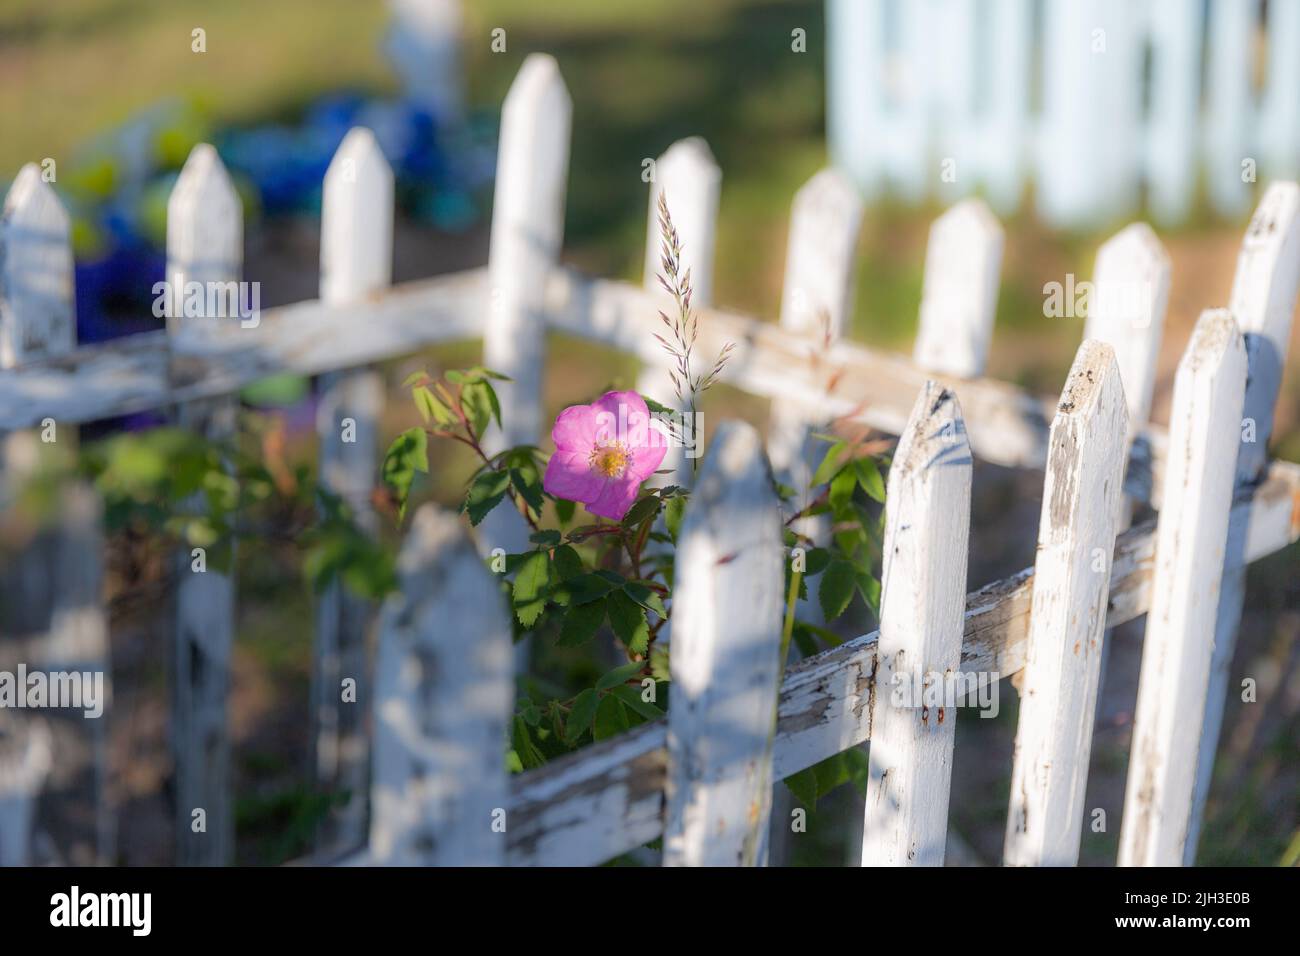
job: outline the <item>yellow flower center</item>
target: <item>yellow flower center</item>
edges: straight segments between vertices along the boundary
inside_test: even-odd
[[[589,457],[589,463],[593,470],[607,478],[621,478],[631,461],[631,455],[626,446],[620,442],[608,445],[598,446],[593,449]]]

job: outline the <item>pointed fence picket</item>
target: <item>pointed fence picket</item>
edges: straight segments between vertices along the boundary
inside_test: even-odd
[[[1240,444],[1240,420],[1247,375],[1246,352],[1237,326],[1227,309],[1203,313],[1179,366],[1175,383],[1169,444],[1172,454],[1166,477],[1165,506],[1159,514],[1151,611],[1148,616],[1127,783],[1119,857],[1120,865],[1180,865],[1184,858],[1192,812],[1196,766],[1213,651],[1214,628],[1234,482],[1234,453]]]
[[[1250,370],[1242,405],[1258,441],[1241,444],[1230,502],[1222,486],[1229,405],[1201,392],[1232,392],[1242,351],[1199,331],[1181,377],[1172,435],[1148,423],[1154,355],[1168,288],[1167,259],[1145,227],[1129,227],[1101,250],[1096,277],[1100,289],[1138,282],[1135,314],[1098,309],[1058,404],[981,377],[996,298],[1001,231],[986,209],[963,203],[936,223],[927,260],[921,339],[911,361],[833,337],[824,356],[809,348],[807,317],[824,307],[835,333],[850,320],[852,253],[860,208],[837,174],[824,170],[801,191],[793,216],[781,326],[700,305],[700,353],[737,343],[722,380],[762,397],[802,406],[798,428],[838,415],[903,437],[891,476],[882,628],[781,669],[782,519],[760,439],[749,425],[721,425],[705,460],[680,539],[669,716],[509,779],[501,755],[511,714],[510,621],[496,579],[479,558],[494,529],[469,537],[460,519],[425,507],[414,515],[399,559],[400,589],[383,607],[375,681],[363,681],[363,616],[323,599],[313,715],[344,674],[357,670],[360,706],[316,727],[319,752],[334,751],[337,784],[370,790],[369,824],[358,800],[338,832],[364,833],[366,848],[347,862],[597,864],[663,835],[665,863],[763,864],[772,783],[876,737],[862,851],[867,862],[941,862],[953,740],[950,716],[890,708],[882,682],[912,670],[1024,677],[1006,852],[1007,863],[1073,862],[1078,854],[1102,631],[1153,611],[1150,675],[1162,655],[1190,673],[1206,671],[1206,616],[1187,613],[1179,594],[1210,600],[1219,562],[1205,556],[1225,526],[1219,611],[1203,704],[1190,680],[1175,693],[1144,673],[1134,778],[1164,781],[1129,797],[1123,862],[1191,859],[1218,729],[1245,566],[1300,539],[1300,466],[1265,457],[1300,266],[1300,188],[1272,186],[1244,241],[1231,303]],[[264,311],[255,325],[185,311],[184,282],[231,283],[241,276],[242,229],[238,200],[212,147],[196,148],[168,205],[169,329],[91,348],[72,348],[71,252],[57,199],[31,168],[11,193],[0,230],[1,429],[15,433],[53,418],[59,428],[142,410],[181,407],[182,422],[210,436],[225,435],[239,388],[275,374],[323,375],[322,463],[327,482],[361,513],[370,481],[352,456],[373,448],[376,408],[353,393],[367,365],[433,344],[484,335],[485,362],[508,373],[504,443],[537,439],[544,332],[554,328],[663,365],[656,294],[639,284],[590,279],[558,266],[571,106],[554,60],[535,55],[527,60],[506,101],[489,267],[390,289],[392,189],[373,139],[356,130],[341,148],[325,188],[321,300]],[[228,697],[234,578],[212,564],[201,574],[188,551],[178,579],[175,734],[179,859],[219,863],[231,857]],[[1038,564],[963,596],[971,455],[1002,465],[1046,469]],[[0,728],[0,859],[26,858],[37,783],[48,765],[31,722],[23,732]],[[97,565],[88,560],[66,570],[77,599],[37,601],[54,609],[50,630],[105,647]],[[67,552],[100,553],[101,515],[92,498],[66,510]],[[1166,752],[1170,715],[1203,726],[1196,786],[1188,797],[1189,748]],[[1122,492],[1161,511],[1161,521],[1123,530]],[[374,738],[369,777],[342,759],[366,746],[359,714],[371,714]],[[0,490],[17,487],[25,465],[14,455],[0,463]],[[957,104],[961,94],[945,73],[927,94]],[[342,439],[344,417],[357,422],[358,448]],[[696,163],[706,201],[714,172]],[[1214,428],[1199,417],[1207,401],[1218,410]],[[998,5],[998,15],[1015,20],[1015,1]]]
[[[1052,431],[1038,539],[1029,644],[1021,692],[1004,859],[1009,865],[1072,865],[1077,861],[1104,629],[1107,613],[1112,556],[1120,515],[1127,415],[1119,371],[1111,347],[1088,339],[1080,347],[1064,387]]]
[[[943,865],[957,703],[942,696],[960,667],[970,517],[971,457],[959,404],[951,391],[931,381],[921,393],[890,465],[884,541],[880,633],[872,710],[872,731],[861,857],[863,865],[923,866]]]
[[[368,768],[365,709],[361,702],[370,699],[366,639],[371,613],[368,604],[335,581],[328,584],[317,603],[312,690],[316,784],[343,802],[333,808],[318,837],[322,846],[355,846],[364,843]],[[391,286],[394,174],[371,131],[356,127],[344,138],[326,174],[323,188],[321,234],[321,302],[338,307],[359,304]],[[384,400],[384,380],[377,372],[365,369],[322,375],[317,418],[321,478],[325,487],[345,502],[358,526],[373,535],[379,526],[371,501],[377,475],[373,466],[379,453],[378,422]]]

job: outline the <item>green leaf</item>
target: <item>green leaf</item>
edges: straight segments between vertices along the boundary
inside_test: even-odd
[[[591,728],[600,700],[597,692],[593,689],[585,689],[576,696],[565,725],[564,739],[566,743],[573,744],[580,738],[582,734]]]
[[[644,668],[644,664],[640,662],[634,662],[614,668],[603,676],[597,682],[594,688],[598,691],[603,691],[623,683],[629,679],[640,674]]]
[[[815,810],[818,796],[817,781],[814,768],[808,768],[784,779],[786,785],[800,802],[809,810]]]
[[[859,570],[855,577],[856,585],[864,600],[874,613],[879,615],[881,588],[880,581],[864,570]]]
[[[532,627],[546,605],[546,590],[549,574],[549,559],[545,551],[537,551],[529,554],[519,569],[513,584],[513,603],[516,614],[523,627]]]
[[[465,508],[473,525],[478,525],[488,513],[501,503],[509,487],[510,477],[505,471],[484,471],[472,482],[466,499]]]
[[[641,582],[632,581],[625,586],[624,591],[634,602],[655,613],[661,618],[668,618],[667,610],[659,596],[656,592]]]
[[[843,441],[836,441],[827,451],[814,473],[810,484],[815,486],[823,484],[830,480],[840,469],[842,455],[847,447],[847,443]]]
[[[593,737],[598,741],[621,734],[629,729],[628,719],[622,702],[616,696],[608,695],[602,698],[598,706],[593,723]]]
[[[539,516],[544,505],[544,499],[540,482],[536,480],[536,473],[534,469],[531,479],[526,470],[515,468],[509,470],[511,484],[533,512]],[[554,532],[557,536],[558,541],[558,532]]]
[[[581,558],[578,553],[571,545],[562,544],[555,547],[552,553],[552,562],[560,581],[567,582],[583,574],[584,568]]]
[[[648,646],[648,629],[645,609],[630,598],[625,591],[613,591],[605,601],[611,626],[616,634],[632,654],[644,654]]]
[[[456,420],[452,413],[433,393],[427,386],[422,385],[414,388],[412,394],[416,406],[426,424],[432,421],[441,426],[454,424]]]
[[[872,457],[860,457],[853,463],[858,482],[869,497],[878,502],[884,503],[885,499],[885,485],[876,462]]]
[[[617,588],[621,584],[612,582],[603,576],[595,573],[586,573],[568,581],[573,605],[581,605],[601,598]]]
[[[559,544],[561,537],[560,532],[555,530],[543,530],[531,534],[529,540],[532,543],[549,547],[553,547]]]
[[[666,414],[673,413],[674,410],[664,405],[645,395],[641,395],[647,406],[648,411],[652,413]]]
[[[645,701],[642,696],[643,690],[624,684],[614,688],[609,692],[616,696],[632,711],[649,720],[659,719],[664,716],[666,712],[653,703]]]
[[[576,509],[576,502],[570,501],[565,499],[555,498],[555,508],[558,521],[562,527],[567,526],[573,519]]]
[[[409,388],[417,383],[422,383],[429,380],[428,374],[423,369],[409,374],[402,382],[402,388]]]
[[[658,511],[661,504],[660,498],[656,495],[651,494],[643,497],[636,501],[624,516],[622,520],[623,528],[633,528],[637,526],[643,521],[654,516]]]
[[[856,583],[855,567],[847,561],[836,559],[830,563],[820,580],[819,591],[819,602],[827,622],[833,621],[845,611],[852,597]]]
[[[513,720],[512,731],[512,746],[525,770],[532,769],[542,766],[545,762],[545,757],[533,742],[527,723],[522,716],[516,715]]]
[[[837,516],[851,503],[853,493],[857,483],[856,470],[847,467],[840,471],[831,479],[829,493],[829,502],[832,510]]]
[[[403,519],[411,486],[416,472],[428,472],[427,434],[422,427],[414,427],[400,433],[389,447],[381,471],[384,482],[392,488],[398,501],[399,521]]]
[[[676,542],[685,513],[687,500],[685,497],[678,496],[668,499],[665,508],[665,525],[675,544]]]
[[[815,547],[808,550],[805,555],[805,569],[803,573],[807,577],[815,576],[825,570],[831,561],[831,555],[828,549],[820,547]]]
[[[565,615],[558,640],[558,646],[580,646],[594,637],[606,614],[606,603],[604,599],[570,607]]]

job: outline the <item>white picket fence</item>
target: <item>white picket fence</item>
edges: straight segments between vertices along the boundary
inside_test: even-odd
[[[1152,216],[1164,223],[1180,222],[1192,211],[1200,179],[1216,212],[1233,217],[1248,209],[1255,183],[1300,175],[1300,4],[1285,0],[1043,0],[826,0],[828,136],[834,160],[864,188],[917,199],[933,194],[950,201],[980,188],[1001,214],[1017,209],[1032,179],[1039,215],[1057,226],[1090,226],[1134,213],[1144,192]]]
[[[313,705],[317,781],[357,795],[331,823],[332,859],[353,863],[596,864],[662,836],[665,864],[763,864],[774,782],[870,739],[870,772],[862,861],[916,866],[943,862],[956,717],[944,708],[898,708],[887,691],[897,677],[974,673],[981,682],[1018,675],[1022,701],[1004,858],[1020,865],[1076,862],[1105,629],[1147,614],[1148,627],[1119,863],[1190,861],[1222,714],[1246,565],[1300,538],[1300,466],[1264,458],[1300,270],[1300,187],[1283,182],[1268,189],[1242,246],[1230,309],[1204,312],[1179,367],[1170,433],[1146,423],[1169,283],[1169,260],[1147,226],[1130,226],[1101,248],[1094,281],[1101,287],[1143,283],[1138,313],[1097,310],[1057,402],[981,377],[992,330],[1002,246],[1002,228],[980,202],[967,200],[938,219],[931,232],[915,356],[909,360],[844,340],[862,202],[838,171],[822,170],[795,197],[779,325],[702,306],[699,349],[737,344],[723,380],[773,402],[772,459],[782,471],[806,469],[807,430],[840,414],[901,436],[889,477],[881,628],[785,668],[781,664],[782,524],[762,438],[746,423],[720,426],[703,463],[681,535],[671,644],[672,698],[668,716],[518,776],[508,776],[501,757],[513,703],[509,612],[480,553],[520,543],[506,508],[472,540],[463,520],[429,505],[415,512],[399,560],[400,591],[382,608],[373,681],[365,678],[367,608],[339,590],[319,600]],[[326,394],[319,420],[323,476],[363,514],[377,471],[381,381],[366,365],[438,343],[483,337],[485,363],[514,379],[502,388],[506,442],[538,439],[548,330],[631,352],[654,370],[665,360],[653,336],[660,294],[643,285],[588,278],[559,265],[572,105],[555,61],[529,56],[505,100],[489,266],[391,288],[392,174],[367,130],[352,131],[329,170],[324,187],[321,299],[263,312],[260,323],[172,321],[166,331],[76,348],[67,216],[35,167],[24,169],[7,199],[0,239],[0,430],[11,432],[0,478],[10,488],[22,475],[23,431],[52,421],[62,428],[152,407],[221,435],[237,389],[273,374],[321,375]],[[175,726],[178,859],[186,863],[228,863],[233,843],[227,697],[236,618],[233,577],[194,570],[188,554],[178,555]],[[966,594],[972,457],[1046,472],[1036,566]],[[98,511],[70,508],[64,523],[81,535],[52,572],[69,581],[39,635],[5,635],[0,645],[27,649],[29,668],[77,659],[108,668]],[[196,148],[169,204],[168,274],[226,280],[240,277],[240,207],[215,151]],[[674,145],[656,166],[700,291],[710,288],[720,172],[700,139]],[[31,807],[51,758],[37,722],[0,735],[0,862],[25,860]],[[1132,502],[1155,505],[1161,520],[1128,527]],[[358,705],[339,703],[341,677],[359,678]],[[1255,444],[1240,442],[1242,409],[1256,422]],[[345,418],[356,424],[356,443],[339,440]]]

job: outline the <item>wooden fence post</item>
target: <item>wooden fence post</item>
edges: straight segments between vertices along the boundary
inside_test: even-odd
[[[930,372],[972,379],[983,374],[996,313],[1004,235],[1001,225],[982,200],[973,198],[957,203],[934,222],[929,235],[918,333],[913,355],[915,363]]]
[[[898,445],[889,474],[883,559],[883,588],[861,857],[863,865],[936,866],[943,865],[956,718],[955,702],[941,695],[960,666],[965,609],[972,461],[959,404],[953,393],[933,382],[926,382]],[[929,706],[923,696],[937,684],[940,689],[939,706]]]
[[[31,837],[38,799],[44,781],[50,769],[52,756],[49,729],[41,718],[25,714],[21,716],[6,710],[0,710],[0,867],[31,866]]]
[[[345,797],[341,806],[334,807],[317,838],[320,846],[347,847],[364,844],[368,774],[368,756],[365,717],[370,694],[366,642],[371,606],[334,580],[317,601],[312,700],[313,706],[316,785],[324,792]],[[330,306],[347,307],[388,288],[391,284],[393,224],[393,173],[370,129],[353,128],[343,140],[326,173],[323,190],[321,234],[321,301]],[[358,525],[371,535],[377,531],[376,516],[370,502],[378,461],[378,420],[384,401],[383,378],[373,370],[363,369],[320,376],[317,427],[320,446],[320,473],[324,486],[344,499]],[[348,700],[343,699],[343,681],[355,682]]]
[[[1077,862],[1114,542],[1120,516],[1127,414],[1119,370],[1110,346],[1089,340],[1081,345],[1064,387],[1051,429],[1032,596],[1029,640],[1021,694],[1004,859],[1008,865],[1072,865]]]
[[[702,469],[680,535],[671,665],[673,692],[668,719],[668,769],[664,847],[664,865],[760,865],[765,862],[771,792],[771,755],[780,675],[782,543],[778,503],[758,434],[747,424],[730,422],[720,425]]]
[[[216,555],[187,546],[177,556],[174,740],[176,775],[177,845],[178,862],[188,865],[222,865],[232,860],[234,839],[230,787],[230,749],[226,711],[235,620],[234,543],[229,541],[229,567],[221,571],[213,566]],[[203,143],[193,149],[169,198],[167,228],[168,330],[175,340],[237,318],[186,315],[187,288],[208,292],[239,281],[242,273],[243,222],[240,201],[214,147]],[[178,424],[216,442],[229,437],[235,432],[238,401],[234,396],[185,404],[178,411]],[[198,498],[182,506],[190,511],[204,507]]]
[[[852,316],[854,265],[864,206],[855,186],[838,170],[822,169],[796,193],[791,213],[780,317],[781,328],[807,336],[810,351],[824,351],[840,339]],[[803,494],[824,446],[815,445],[808,431],[826,424],[822,401],[815,395],[805,396],[812,401],[799,401],[801,396],[794,395],[771,404],[768,452],[780,478]],[[816,538],[818,521],[808,520],[798,530]],[[834,369],[827,366],[825,387],[830,387]]]
[[[713,305],[713,271],[720,188],[722,174],[705,140],[699,136],[676,141],[656,162],[649,192],[649,206],[643,282],[646,289],[664,301],[664,310],[672,319],[672,300],[662,288],[659,278],[663,271],[658,206],[660,195],[666,195],[670,214],[681,241],[683,269],[690,271],[693,307],[706,308]],[[670,377],[668,364],[656,364],[643,367],[638,378],[637,391],[671,407],[676,405],[676,390]],[[666,480],[681,485],[690,485],[693,471],[686,459],[685,449],[670,444],[660,468],[676,472]],[[702,449],[703,435],[692,432],[698,449]]]
[[[1157,533],[1154,572],[1128,772],[1119,857],[1120,865],[1181,865],[1191,814],[1200,731],[1208,687],[1216,610],[1224,562],[1247,367],[1244,344],[1229,310],[1203,312],[1177,370],[1171,418],[1168,464]]]
[[[1289,182],[1271,184],[1251,219],[1239,255],[1229,308],[1245,339],[1248,369],[1236,479],[1239,486],[1256,482],[1267,462],[1267,448],[1288,346],[1300,272],[1300,185]],[[1246,526],[1230,521],[1227,569],[1221,587],[1207,700],[1202,728],[1192,818],[1185,846],[1185,865],[1193,864],[1211,781],[1228,688],[1228,682],[1245,596],[1246,568],[1233,559],[1245,546]]]
[[[110,861],[114,855],[114,817],[107,793],[107,712],[111,689],[107,624],[101,594],[103,559],[102,501],[86,483],[74,482],[63,488],[55,528],[16,558],[16,600],[1,624],[39,638],[33,646],[40,656],[30,666],[89,668],[103,674],[103,711],[86,726],[80,717],[70,727],[60,720],[57,733],[83,742],[93,761],[93,805],[71,808],[76,821],[66,858],[78,863]],[[0,228],[0,370],[66,354],[76,347],[74,272],[69,219],[55,192],[35,164],[23,167],[6,197]],[[48,418],[39,432],[22,431],[0,436],[0,509],[37,473],[43,454],[56,448],[77,450],[77,426]],[[50,748],[51,729],[43,722],[36,731]]]
[[[457,517],[426,504],[416,512],[399,558],[400,593],[389,598],[382,611],[375,681],[375,728],[370,851],[372,862],[395,865],[504,865],[507,835],[507,786],[504,757],[508,718],[513,704],[511,622],[495,577],[485,568]]]
[[[505,98],[502,114],[489,253],[490,300],[483,340],[484,365],[513,379],[495,384],[502,409],[502,431],[488,434],[485,444],[490,453],[519,444],[537,444],[542,426],[542,382],[545,348],[544,294],[547,280],[557,263],[562,240],[572,104],[555,59],[546,54],[529,54]],[[510,509],[504,508],[492,512],[481,526],[481,538],[488,550],[497,545],[509,551],[522,550],[528,538],[523,520]]]

